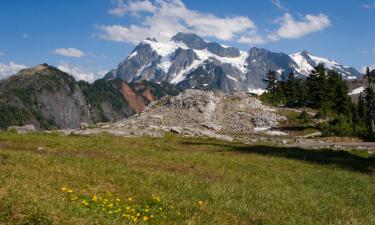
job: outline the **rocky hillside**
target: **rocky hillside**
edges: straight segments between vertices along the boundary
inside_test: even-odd
[[[305,51],[297,54],[289,55],[282,53],[275,53],[264,49],[252,48],[248,52],[242,51],[236,48],[226,46],[213,42],[207,42],[195,34],[179,33],[166,42],[159,42],[158,40],[149,38],[141,42],[131,53],[128,57],[119,64],[117,68],[109,72],[104,78],[108,80],[117,78],[122,79],[128,82],[142,80],[147,80],[153,82],[167,82],[175,84],[184,89],[189,88],[208,90],[220,90],[227,93],[232,93],[238,91],[260,93],[265,87],[264,79],[266,74],[270,69],[276,71],[280,74],[294,71],[298,74],[304,76],[310,72],[318,63],[325,63],[329,69],[333,69],[338,71],[344,75],[344,78],[356,78],[361,74],[353,68],[344,66],[332,60],[320,57],[316,57]]]
[[[57,69],[46,64],[42,64],[32,68],[22,70],[15,75],[0,81],[0,128],[6,128],[12,125],[17,125],[32,124],[41,129],[70,128],[78,128],[82,122],[90,123],[114,121],[125,118],[142,111],[147,104],[156,99],[168,94],[174,95],[178,93],[177,89],[173,85],[167,84],[158,84],[146,82],[133,83],[129,84],[121,80],[115,80],[111,81],[99,80],[92,84],[87,83],[82,81],[76,82],[73,77]]]
[[[263,105],[261,101],[246,94],[240,93],[233,95],[228,95],[218,92],[187,89],[178,95],[173,97],[167,96],[147,106],[143,112],[120,122],[104,124],[98,124],[97,128],[85,130],[69,130],[63,132],[87,135],[104,132],[124,136],[161,136],[167,132],[172,132],[185,135],[194,136],[205,136],[228,140],[232,140],[240,135],[248,135],[262,131],[273,133],[271,129],[277,127],[280,121],[287,119],[279,115],[276,109]],[[279,132],[276,134],[286,135]]]

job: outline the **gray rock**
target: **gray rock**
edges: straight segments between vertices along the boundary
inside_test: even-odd
[[[219,125],[214,123],[203,123],[202,126],[206,128],[211,130],[218,131],[222,130],[222,126]]]
[[[164,119],[163,115],[151,115],[150,117],[153,119],[162,120]]]
[[[181,128],[177,127],[171,127],[170,130],[170,132],[177,134],[181,134],[182,132]]]
[[[34,125],[26,125],[24,126],[12,126],[8,127],[7,131],[15,131],[19,134],[24,134],[32,132],[36,132],[37,131]]]
[[[80,129],[82,130],[86,130],[89,126],[90,125],[86,122],[81,122],[80,125]]]

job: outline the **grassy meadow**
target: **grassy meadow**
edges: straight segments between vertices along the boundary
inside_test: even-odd
[[[106,135],[89,137],[73,136],[61,136],[57,134],[35,134],[21,135],[5,132],[0,134],[0,224],[101,224],[199,224],[203,225],[218,224],[230,225],[237,224],[294,224],[298,225],[319,224],[375,224],[375,160],[363,154],[324,150],[308,150],[259,145],[251,146],[201,138],[188,138],[171,135],[163,138],[125,138]]]

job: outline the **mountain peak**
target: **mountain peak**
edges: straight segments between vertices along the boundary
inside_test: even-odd
[[[251,55],[255,55],[269,53],[270,51],[266,49],[262,48],[253,47],[249,50],[249,54]]]
[[[144,40],[155,42],[159,42],[158,41],[156,38],[152,38],[148,37]]]
[[[310,52],[306,51],[308,50],[302,50],[304,51],[300,52],[300,56],[301,55],[305,57],[309,57],[310,54],[311,56]]]
[[[50,66],[46,63],[42,63],[44,64],[39,64],[33,67],[28,68],[20,70],[19,73],[23,73],[34,72],[34,73],[39,72],[46,70],[51,67],[52,66]]]
[[[192,33],[186,33],[180,32],[171,38],[172,41],[177,42],[181,42],[185,44],[190,48],[197,49],[204,49],[206,46],[206,41],[196,34]]]

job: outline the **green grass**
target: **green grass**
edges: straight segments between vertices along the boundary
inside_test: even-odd
[[[174,136],[167,136],[163,138],[126,138],[106,136],[87,137],[73,136],[60,136],[56,134],[41,134],[19,135],[11,133],[0,133],[0,224],[130,224],[129,220],[115,217],[94,207],[88,208],[72,201],[61,191],[61,187],[69,187],[76,192],[86,190],[82,198],[89,198],[94,194],[103,195],[109,191],[123,199],[131,196],[137,204],[144,204],[154,195],[159,195],[163,204],[174,206],[181,214],[170,213],[164,218],[138,223],[143,224],[258,224],[375,224],[375,182],[374,169],[375,161],[345,152],[304,150],[295,148],[280,148],[268,146],[251,146],[208,139],[186,138]],[[196,204],[201,200],[203,205]]]

